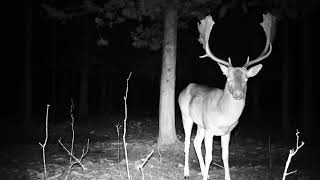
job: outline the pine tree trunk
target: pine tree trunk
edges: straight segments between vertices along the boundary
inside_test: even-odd
[[[252,122],[261,124],[262,121],[263,123],[263,119],[260,118],[264,117],[262,113],[264,112],[261,109],[260,99],[261,91],[261,81],[255,80],[257,81],[252,82],[251,92],[252,94],[252,118],[251,120]]]
[[[286,20],[283,25],[282,30],[283,28],[282,36],[283,34],[282,44],[283,42],[282,57],[283,60],[282,65],[282,114],[282,128],[284,139],[287,143],[289,140],[289,135],[291,127],[291,123],[289,117],[289,44],[288,40],[289,40],[288,34],[289,32],[288,23]]]
[[[32,127],[32,81],[31,60],[31,54],[32,46],[31,48],[32,40],[32,6],[29,2],[30,5],[27,5],[26,10],[26,26],[25,55],[25,69],[24,73],[25,73],[24,77],[25,81],[25,86],[24,113],[24,117],[23,126],[25,130],[26,131],[30,131],[29,127]]]
[[[80,73],[80,87],[79,112],[79,118],[81,122],[87,122],[88,120],[88,69],[87,67],[83,67],[81,72]]]
[[[54,23],[51,24],[50,37],[50,52],[51,64],[50,81],[50,100],[51,98],[50,106],[51,104],[50,113],[50,120],[52,120],[52,122],[55,122],[56,112],[57,112],[56,99],[56,68],[57,56],[57,52],[56,29],[56,24]]]
[[[104,73],[100,73],[99,86],[99,88],[100,92],[99,90],[100,95],[98,100],[99,102],[99,108],[98,106],[99,111],[99,115],[104,115],[106,112],[107,90],[107,86],[106,82],[104,78]]]
[[[107,103],[106,106],[106,110],[108,118],[108,120],[109,120],[112,113],[113,96],[113,79],[112,75],[109,75],[109,80],[107,93],[106,98]]]
[[[176,62],[176,55],[177,33],[177,10],[172,6],[167,8],[164,19],[164,39],[163,46],[162,69],[161,76],[160,93],[159,116],[159,132],[158,145],[167,145],[171,144],[176,143],[177,140],[175,126],[175,98]]]
[[[51,84],[51,88],[50,86],[51,91],[50,96],[51,100],[51,104],[50,115],[52,122],[55,122],[56,118],[57,107],[56,104],[56,87],[55,78],[56,80],[55,76],[56,74],[54,68],[51,72],[51,79],[50,77]],[[55,59],[54,60],[55,62]]]
[[[84,20],[82,27],[83,33],[81,39],[82,37],[82,51],[83,53],[81,58],[80,71],[80,89],[79,108],[79,117],[80,121],[84,122],[88,122],[88,92],[89,66],[89,53],[90,37],[89,22],[90,22],[88,17],[87,16]]]
[[[311,44],[312,46],[310,34],[311,34],[311,21],[306,18],[303,19],[302,39],[303,60],[303,90],[302,94],[303,99],[302,104],[303,102],[303,110],[302,108],[303,115],[302,122],[303,127],[301,132],[304,134],[309,144],[310,143],[312,142],[312,134],[313,120],[312,111],[313,113],[312,106],[312,65],[311,48],[312,50]]]

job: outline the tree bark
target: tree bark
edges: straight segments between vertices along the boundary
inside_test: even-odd
[[[26,27],[25,56],[25,75],[24,77],[25,81],[25,85],[24,114],[24,122],[23,120],[24,129],[27,131],[31,130],[28,128],[33,126],[31,125],[32,121],[32,80],[31,59],[31,54],[32,46],[31,48],[32,42],[32,5],[29,3],[30,4],[26,6]]]
[[[113,92],[113,81],[112,72],[110,76],[109,74],[108,90],[107,91],[106,100],[107,102],[106,107],[106,111],[108,116],[108,120],[110,120],[110,117],[112,113],[113,96],[112,94]]]
[[[57,109],[56,102],[56,71],[57,53],[57,39],[56,41],[57,36],[56,29],[56,25],[55,23],[51,23],[50,38],[50,55],[51,61],[50,84],[50,97],[51,101],[50,106],[51,104],[50,115],[49,113],[51,121],[54,122],[55,122]]]
[[[83,67],[80,73],[80,87],[79,112],[79,117],[80,121],[85,122],[87,122],[88,118],[88,69],[87,67]]]
[[[302,36],[303,63],[303,89],[302,93],[303,101],[302,100],[303,106],[302,110],[303,114],[302,122],[303,128],[302,126],[302,131],[305,136],[308,143],[312,143],[312,134],[313,120],[312,111],[313,113],[312,106],[312,62],[311,51],[312,49],[311,44],[312,46],[310,34],[311,34],[311,22],[307,20],[306,16],[303,20],[302,32]]]
[[[265,120],[261,118],[264,117],[262,113],[264,112],[261,109],[260,97],[261,93],[261,81],[255,81],[251,83],[253,84],[251,88],[252,98],[252,108],[251,106],[252,112],[252,122],[259,123],[259,124]]]
[[[176,143],[177,140],[175,126],[175,98],[176,62],[176,55],[177,33],[177,21],[178,23],[177,15],[177,11],[174,6],[167,7],[164,17],[164,34],[163,49],[162,66],[160,90],[159,115],[159,132],[158,145],[167,145]]]
[[[282,65],[282,119],[282,127],[284,139],[287,143],[289,140],[289,135],[291,127],[291,123],[289,117],[289,44],[288,40],[289,40],[288,34],[289,32],[288,23],[285,19],[285,21],[282,28],[283,29],[282,36],[283,34],[282,44],[283,42],[282,57],[283,60]]]
[[[282,48],[283,46],[282,53],[282,60],[283,58],[282,65],[282,102],[281,100],[282,104],[281,103],[282,109],[281,121],[282,123],[282,131],[284,139],[286,143],[289,143],[289,135],[291,128],[291,123],[289,117],[289,21],[290,20],[286,19],[283,21],[282,32]],[[282,8],[284,9],[288,9],[289,0],[281,0],[280,3]]]
[[[88,88],[89,64],[88,62],[89,58],[89,49],[90,39],[89,22],[88,17],[85,17],[82,26],[83,30],[82,37],[82,51],[83,53],[81,58],[80,71],[80,89],[79,108],[79,117],[80,121],[84,122],[88,122]]]
[[[99,87],[100,98],[98,99],[99,103],[99,108],[98,106],[99,110],[99,115],[104,115],[106,112],[107,95],[107,85],[105,80],[105,76],[103,72],[100,72]]]

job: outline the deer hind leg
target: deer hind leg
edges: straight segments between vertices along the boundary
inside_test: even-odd
[[[185,148],[184,146],[185,158],[184,174],[184,178],[189,178],[189,154],[190,140],[191,134],[193,123],[192,119],[187,115],[183,114],[182,113],[183,122],[183,126],[185,134]]]
[[[223,136],[221,136],[221,140],[222,154],[222,158],[224,166],[225,174],[225,180],[230,180],[229,163],[228,164],[229,152],[229,144],[230,138],[230,134],[230,133]]]
[[[202,144],[205,134],[205,129],[201,127],[198,124],[197,128],[197,132],[193,143],[194,143],[195,152],[196,152],[198,159],[201,171],[202,177],[204,174],[205,166],[201,150]]]

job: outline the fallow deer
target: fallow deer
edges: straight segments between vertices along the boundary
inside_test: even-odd
[[[182,119],[185,136],[185,156],[184,177],[189,179],[189,153],[190,139],[193,123],[197,124],[197,132],[194,141],[194,146],[199,162],[203,179],[203,180],[207,180],[210,164],[212,160],[212,156],[213,136],[221,136],[222,157],[225,174],[225,180],[230,180],[229,163],[228,164],[229,154],[229,144],[231,132],[238,123],[238,120],[244,108],[248,78],[255,76],[262,68],[261,64],[256,65],[248,69],[248,67],[268,57],[272,51],[272,47],[270,39],[272,22],[272,15],[268,13],[263,15],[263,22],[260,24],[263,28],[266,35],[266,43],[264,48],[259,57],[254,60],[250,61],[248,56],[246,63],[241,67],[233,67],[230,58],[228,58],[228,62],[218,58],[211,51],[209,47],[209,38],[214,22],[211,16],[208,16],[199,23],[198,24],[198,29],[200,33],[199,40],[205,50],[206,54],[199,57],[201,58],[208,57],[217,62],[223,74],[226,76],[227,80],[224,89],[210,88],[192,83],[187,86],[180,94],[178,100],[182,115]],[[205,162],[203,159],[201,149],[203,139],[205,146]]]

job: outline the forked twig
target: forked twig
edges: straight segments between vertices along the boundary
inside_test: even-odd
[[[72,134],[71,147],[70,152],[61,141],[61,137],[58,141],[59,143],[68,154],[70,157],[69,162],[70,160],[70,165],[68,169],[67,175],[65,176],[65,180],[67,180],[70,173],[74,165],[79,164],[82,170],[83,173],[86,169],[87,170],[85,166],[81,162],[85,156],[88,152],[89,148],[89,138],[87,141],[86,152],[84,148],[82,151],[82,154],[80,158],[76,158],[74,155],[74,135],[75,137],[74,128],[74,118],[73,114],[74,104],[72,99],[71,101],[70,115],[71,117],[71,126]],[[73,158],[74,160],[74,161],[72,160]]]
[[[300,133],[297,129],[296,135],[297,139],[296,137],[296,149],[291,149],[289,152],[288,158],[286,162],[285,168],[282,178],[282,180],[285,180],[286,176],[288,176],[289,175],[297,172],[297,170],[292,171],[288,173],[287,172],[289,166],[291,161],[291,159],[298,151],[304,144],[303,140],[299,146],[299,133]]]
[[[87,143],[86,151],[84,151],[84,148],[82,154],[80,158],[76,158],[64,145],[61,141],[61,139],[58,140],[59,143],[68,154],[71,157],[76,161],[71,164],[79,164],[82,168],[83,170],[87,170],[83,164],[81,162],[85,155],[87,154],[89,146],[89,142],[90,142],[88,138]]]
[[[68,172],[65,178],[66,179],[67,179],[73,166],[77,164],[81,166],[83,172],[84,171],[88,169],[83,165],[81,161],[82,161],[84,157],[87,153],[89,148],[89,139],[87,140],[87,144],[86,151],[84,151],[84,148],[82,154],[80,158],[76,158],[64,145],[61,141],[61,139],[58,140],[58,141],[63,148],[68,154],[68,155],[74,159],[74,162],[71,163],[68,169]]]
[[[44,179],[46,180],[47,178],[46,164],[45,153],[45,147],[47,143],[48,137],[48,113],[50,105],[48,104],[47,103],[46,118],[46,126],[45,124],[46,135],[44,143],[42,145],[39,141],[39,143],[42,148],[43,166],[44,168]]]

